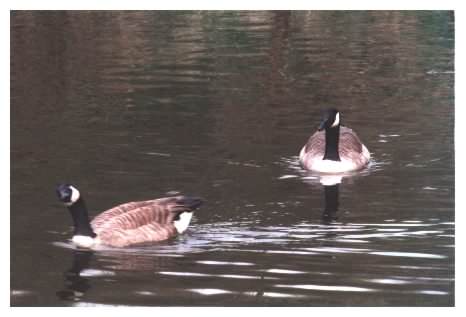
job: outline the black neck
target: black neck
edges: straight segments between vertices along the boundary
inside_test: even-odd
[[[80,197],[74,204],[68,207],[71,214],[73,220],[74,230],[74,235],[81,235],[93,237],[97,236],[93,231],[91,227],[87,210],[84,200]]]
[[[327,160],[340,161],[339,150],[338,151],[339,141],[340,127],[339,125],[331,128],[327,128],[325,131],[325,154],[323,158],[325,160]]]

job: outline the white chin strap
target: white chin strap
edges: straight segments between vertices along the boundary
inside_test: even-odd
[[[335,121],[333,123],[331,127],[334,127],[338,125],[340,121],[339,114],[339,113],[338,111],[335,117]]]
[[[69,203],[65,203],[66,206],[70,206],[74,204],[80,197],[80,192],[74,187],[70,185],[69,187],[70,187],[72,193],[71,196],[71,201]]]

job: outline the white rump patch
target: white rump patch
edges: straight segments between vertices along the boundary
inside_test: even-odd
[[[300,152],[299,156],[299,160],[302,162],[304,162],[305,157],[306,153],[305,150],[306,146],[307,145],[303,146]]]
[[[174,221],[174,225],[177,230],[179,234],[183,233],[188,227],[192,217],[192,213],[194,212],[184,212],[179,215],[179,220]]]
[[[332,125],[331,127],[334,127],[338,125],[340,121],[339,117],[339,113],[338,111],[335,117],[335,120]]]
[[[365,145],[363,143],[362,146],[362,152],[364,157],[369,161],[369,160],[371,156],[369,151]]]
[[[92,248],[96,243],[97,242],[96,239],[89,236],[77,235],[76,235],[72,237],[72,241],[76,246],[84,248]]]
[[[321,160],[315,160],[312,164],[312,170],[324,173],[339,173],[356,170],[359,168],[355,162],[343,159],[340,160],[342,161],[325,160],[319,159]]]
[[[80,192],[76,188],[71,185],[68,187],[70,188],[72,193],[71,196],[71,201],[69,203],[65,203],[66,206],[70,206],[74,204],[80,197]]]
[[[359,160],[354,161],[341,157],[340,161],[327,160],[323,160],[323,155],[311,156],[304,152],[304,147],[301,151],[300,156],[300,161],[302,165],[305,169],[311,170],[323,173],[341,173],[353,171],[363,168],[369,162],[371,155],[367,148],[362,144],[362,153]],[[330,185],[332,182],[323,181],[327,183],[326,185]]]
[[[338,184],[342,182],[342,176],[340,175],[322,175],[319,180],[322,185],[327,186],[332,186]]]

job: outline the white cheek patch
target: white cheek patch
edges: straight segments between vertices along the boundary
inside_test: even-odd
[[[70,185],[69,188],[70,188],[72,193],[71,196],[71,201],[69,203],[65,203],[65,205],[70,206],[74,204],[80,197],[80,192],[74,187]]]
[[[335,120],[332,125],[331,127],[334,127],[338,125],[340,121],[339,117],[339,113],[338,111],[335,117]]]

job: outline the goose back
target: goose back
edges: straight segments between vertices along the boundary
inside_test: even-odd
[[[176,196],[145,201],[125,203],[108,210],[95,217],[91,224],[93,229],[101,243],[112,246],[118,247],[147,242],[151,242],[164,240],[177,235],[177,230],[173,223],[180,213],[187,211],[190,212],[200,204],[200,201],[187,198],[183,196]]]
[[[328,164],[329,169],[335,169],[334,172],[339,172],[338,169],[347,170],[351,170],[361,168],[369,161],[370,155],[366,147],[362,143],[356,133],[352,129],[342,126],[340,128],[338,151],[341,160],[342,161]],[[309,139],[303,148],[300,154],[300,161],[307,169],[321,169],[315,165],[317,164],[321,165],[325,152],[325,146],[326,142],[325,135],[325,131],[316,131]],[[325,169],[327,165],[322,167]]]
[[[119,227],[110,227],[101,229],[98,233],[99,242],[106,245],[114,247],[125,247],[131,245],[161,241],[168,239],[177,235],[177,230],[173,224],[160,224],[154,221],[136,228],[126,229]]]
[[[125,213],[131,210],[136,210],[136,209],[151,205],[156,200],[152,200],[132,202],[125,203],[114,207],[103,212],[98,215],[92,220],[91,224],[94,229],[99,228],[113,218],[120,215]]]

